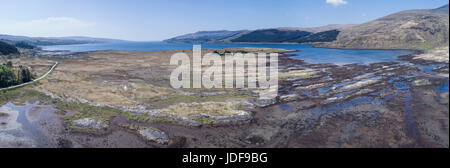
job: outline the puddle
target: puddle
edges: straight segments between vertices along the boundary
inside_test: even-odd
[[[399,90],[406,90],[411,88],[403,82],[395,82],[394,85],[395,88]]]
[[[325,88],[318,88],[317,90],[321,96],[322,95],[323,95],[327,93],[331,90],[331,87],[327,87]]]
[[[301,84],[305,82],[301,80],[300,80],[293,82],[293,84]]]
[[[432,74],[433,75],[438,73],[433,70],[433,69],[439,66],[445,66],[445,64],[434,64],[430,65],[413,65],[418,68],[422,71],[429,74]]]
[[[393,77],[389,79],[388,82],[389,83],[393,83],[401,79],[400,77]]]
[[[333,85],[333,88],[338,88],[349,85],[353,83],[355,83],[355,81],[346,81],[348,82],[343,82]]]
[[[408,90],[405,95],[406,96],[405,99],[404,105],[406,112],[405,116],[406,128],[406,135],[416,140],[417,143],[421,146],[423,146],[423,143],[420,134],[419,130],[415,121],[414,115],[410,105],[410,102],[412,99],[411,93]]]
[[[290,104],[282,104],[278,106],[281,107],[279,108],[285,111],[294,112],[296,111],[292,105]]]
[[[449,81],[445,82],[444,84],[437,86],[436,90],[437,90],[438,93],[442,93],[449,92]]]
[[[39,102],[32,103],[26,102],[25,104],[17,105],[9,101],[8,103],[0,107],[0,111],[1,111],[10,115],[7,119],[1,119],[4,123],[0,128],[0,134],[2,138],[0,138],[0,147],[50,147],[49,142],[48,136],[39,129],[39,125],[38,120],[41,115],[37,114],[32,114],[41,111],[39,107],[40,107]]]

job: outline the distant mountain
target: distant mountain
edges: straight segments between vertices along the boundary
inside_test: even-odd
[[[4,35],[0,35],[0,41],[8,42],[13,44],[19,42],[23,42],[27,43],[31,45],[63,45],[78,44],[97,43],[116,42],[123,41],[121,40],[109,39],[101,38],[81,37],[82,36],[66,37],[32,37],[20,36]]]
[[[449,45],[449,12],[448,5],[436,9],[426,10],[410,10],[397,13],[388,16],[366,23],[350,27],[342,30],[342,32],[338,35],[337,40],[331,43],[324,45],[325,47],[348,48],[386,49],[418,49],[427,50],[435,47]]]
[[[3,42],[0,41],[0,55],[18,54],[19,53],[18,49],[14,46],[7,43]]]
[[[177,43],[298,43],[321,42],[329,42],[335,40],[341,29],[347,28],[354,25],[327,25],[327,26],[308,28],[288,27],[267,29],[263,29],[247,31],[242,30],[240,31],[206,31],[183,35],[170,39],[166,40],[166,42]]]
[[[188,34],[165,40],[166,42],[175,43],[207,43],[221,40],[235,35],[246,31],[247,30],[233,31],[221,30],[219,31],[202,31],[194,33]]]

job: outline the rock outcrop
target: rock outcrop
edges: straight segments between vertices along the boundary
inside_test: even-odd
[[[108,125],[101,121],[96,119],[88,118],[82,118],[84,119],[80,119],[73,121],[73,125],[77,127],[88,129],[104,129],[108,127]]]

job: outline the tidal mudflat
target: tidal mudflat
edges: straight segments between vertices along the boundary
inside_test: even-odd
[[[33,86],[16,90],[12,93],[2,93],[10,97],[0,109],[5,115],[0,117],[2,124],[0,133],[5,135],[0,144],[8,146],[20,146],[11,142],[23,142],[21,146],[43,147],[251,147],[448,147],[448,63],[435,62],[413,58],[420,53],[409,52],[397,59],[363,62],[353,62],[345,64],[319,63],[312,63],[300,58],[303,54],[294,57],[297,51],[287,49],[257,48],[234,48],[232,49],[207,49],[208,51],[220,53],[241,51],[250,52],[278,52],[282,54],[279,58],[280,86],[279,97],[269,101],[261,101],[257,100],[258,90],[250,89],[195,89],[177,90],[169,87],[169,74],[174,67],[168,65],[170,57],[173,53],[179,52],[192,53],[191,50],[173,50],[140,52],[136,51],[106,51],[86,52],[83,57],[59,59],[60,64],[48,78]],[[13,100],[26,103],[15,106]],[[35,96],[36,101],[25,100]]]

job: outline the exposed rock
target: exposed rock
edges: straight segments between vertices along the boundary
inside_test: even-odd
[[[223,123],[227,123],[239,121],[247,121],[252,119],[252,118],[249,112],[243,111],[237,111],[240,112],[236,115],[230,116],[210,116],[211,120],[215,121],[213,122]]]
[[[278,98],[268,99],[256,98],[255,101],[255,105],[258,107],[265,107],[276,104],[278,100]]]
[[[379,82],[381,78],[372,78],[370,79],[369,79],[357,82],[356,83],[344,86],[343,87],[339,89],[339,92],[349,91],[352,90],[357,89],[371,85],[372,85]]]
[[[419,79],[414,81],[413,80],[413,85],[416,86],[424,86],[431,85],[431,82],[429,80],[425,79]]]
[[[374,73],[367,73],[362,75],[361,75],[354,78],[356,80],[361,80],[374,77]]]
[[[362,89],[356,92],[345,95],[337,95],[334,97],[333,97],[328,98],[320,103],[323,105],[333,104],[335,103],[343,101],[355,96],[360,96],[366,94],[375,92],[375,90],[371,89]]]
[[[96,119],[88,118],[82,118],[84,119],[80,119],[73,121],[74,126],[82,128],[93,129],[104,129],[108,127],[108,125],[103,122]]]
[[[168,144],[169,140],[169,138],[167,134],[166,133],[156,129],[152,128],[145,128],[147,129],[142,129],[137,132],[146,139],[150,141],[152,141],[161,144]]]
[[[280,100],[283,101],[287,102],[292,101],[298,100],[299,98],[300,97],[296,94],[287,94],[289,95],[284,95],[280,96]]]
[[[352,96],[358,96],[370,93],[375,92],[375,90],[371,89],[363,89],[351,95]]]
[[[320,104],[324,105],[336,103],[336,102],[341,101],[345,99],[344,97],[332,97],[328,98],[320,103]]]
[[[324,83],[318,83],[320,84],[315,84],[307,86],[298,87],[295,89],[300,90],[310,90],[320,88],[326,87],[328,85]]]
[[[281,73],[279,76],[280,79],[293,79],[293,78],[297,80],[298,79],[306,79],[318,77],[318,72],[314,70],[306,69],[308,70],[295,70],[284,73]]]
[[[426,53],[417,56],[413,59],[420,59],[432,61],[447,63],[449,63],[449,47],[447,46],[443,47],[439,47],[426,52]]]
[[[313,101],[307,100],[305,101],[303,101],[296,104],[296,109],[301,110],[312,108],[316,106],[316,105]]]

